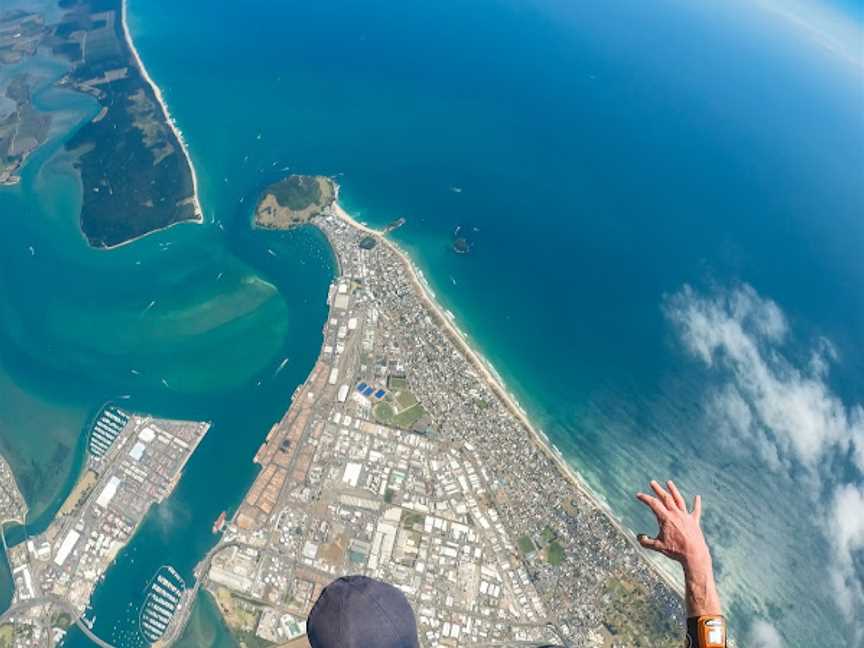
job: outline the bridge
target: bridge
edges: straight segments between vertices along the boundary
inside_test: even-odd
[[[75,619],[75,624],[90,641],[101,648],[114,648],[116,647],[98,637],[84,622],[80,617],[77,611],[66,601],[60,597],[48,595],[21,602],[13,606],[0,616],[0,624],[7,623],[14,617],[30,609],[46,605],[50,605],[60,609],[71,617]]]

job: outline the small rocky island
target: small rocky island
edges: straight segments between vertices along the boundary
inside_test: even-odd
[[[452,247],[453,251],[459,254],[466,254],[470,251],[470,246],[467,240],[463,237],[459,237],[453,240]]]
[[[290,175],[266,188],[256,207],[254,217],[254,226],[267,229],[289,229],[305,223],[314,217],[322,214],[324,210],[332,205],[336,197],[336,187],[330,178],[323,176]]]
[[[466,237],[461,235],[461,226],[457,226],[457,227],[453,234],[452,247],[451,245],[453,251],[458,254],[468,254],[471,249],[471,244]]]

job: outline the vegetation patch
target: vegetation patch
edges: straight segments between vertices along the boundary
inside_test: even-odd
[[[51,620],[52,626],[59,628],[64,630],[68,628],[72,625],[73,621],[72,617],[66,612],[58,612],[53,615]]]
[[[667,612],[655,604],[646,586],[636,581],[622,578],[612,578],[607,583],[606,589],[608,602],[604,609],[603,624],[613,638],[615,645],[624,645],[642,648],[680,648],[680,630]]]
[[[407,381],[401,377],[389,377],[388,382],[389,391],[382,401],[373,406],[373,416],[381,424],[402,429],[410,430],[428,414],[414,395],[407,388]]]
[[[257,227],[272,229],[289,229],[305,223],[311,219],[322,214],[335,200],[335,185],[329,178],[322,176],[291,175],[267,187],[255,210],[254,223]]]
[[[241,648],[268,648],[275,645],[273,642],[263,639],[252,632],[244,631],[234,631],[233,633],[237,641]]]
[[[12,648],[15,634],[13,625],[9,624],[0,626],[0,648]]]
[[[393,424],[397,427],[403,429],[410,429],[426,415],[425,409],[418,403],[406,410],[401,412],[394,417],[393,418]]]
[[[526,556],[531,553],[535,551],[536,547],[531,539],[528,535],[522,535],[517,541],[518,547],[521,553]]]
[[[388,389],[395,391],[407,389],[408,385],[407,379],[403,376],[389,376],[387,380],[387,385]]]
[[[547,548],[547,561],[554,566],[560,565],[564,560],[566,555],[563,547],[556,540],[550,543]]]
[[[256,637],[255,633],[262,612],[258,605],[242,597],[233,595],[227,588],[221,587],[215,591],[215,597],[219,608],[222,613],[226,623],[241,644],[251,647],[258,646],[268,646],[272,644]],[[252,643],[253,639],[264,643]]]
[[[373,416],[381,423],[389,426],[393,424],[394,410],[390,404],[386,402],[379,402],[373,409]]]
[[[402,526],[409,529],[418,526],[422,528],[425,522],[425,515],[415,512],[407,511],[403,511],[401,522]]]
[[[296,211],[302,210],[313,204],[317,204],[320,200],[322,192],[318,178],[310,176],[292,175],[270,186],[267,192],[272,194],[280,206]]]
[[[403,390],[396,393],[395,399],[397,406],[400,411],[406,410],[416,405],[418,402],[415,396],[411,392]]]

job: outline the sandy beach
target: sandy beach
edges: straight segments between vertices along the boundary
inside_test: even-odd
[[[178,141],[189,166],[193,185],[193,204],[197,222],[203,222],[203,212],[199,199],[197,174],[189,152],[188,147],[182,133],[175,124],[160,89],[149,74],[139,54],[132,38],[127,19],[128,10],[127,5],[129,0],[121,0],[121,21],[126,42],[132,54],[143,77],[150,86],[162,110],[165,121],[174,134]]]
[[[594,493],[581,477],[565,460],[544,434],[536,428],[513,396],[506,388],[496,370],[467,343],[465,335],[445,313],[445,309],[438,303],[420,272],[405,252],[380,232],[357,221],[348,214],[338,202],[339,188],[337,184],[336,197],[332,208],[335,215],[358,230],[373,237],[394,252],[405,266],[412,281],[421,297],[455,343],[484,378],[490,388],[502,401],[509,410],[527,429],[537,447],[551,459],[565,478],[569,480],[594,506],[603,513],[629,543],[645,556],[646,564],[675,591],[683,597],[684,591],[682,582],[650,560],[636,540],[634,532],[625,527],[613,514],[606,504]]]

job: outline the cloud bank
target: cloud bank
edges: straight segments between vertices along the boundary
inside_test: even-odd
[[[864,556],[864,426],[864,409],[859,405],[847,407],[826,382],[831,363],[836,360],[836,351],[827,339],[816,340],[806,361],[791,361],[783,349],[789,335],[789,322],[776,303],[762,297],[747,284],[708,295],[700,294],[687,285],[664,301],[664,310],[688,352],[724,380],[708,394],[707,412],[730,449],[757,455],[771,470],[805,477],[810,484],[813,500],[826,499],[830,504],[822,522],[832,553],[830,576],[839,605],[853,629],[852,646],[863,646],[864,636],[859,628],[864,622],[864,584],[855,564]],[[762,621],[754,624],[753,644],[770,648],[780,645],[776,630]],[[833,466],[850,459],[859,476],[848,483],[838,482]]]
[[[747,646],[750,648],[783,648],[782,640],[777,630],[770,624],[761,620],[757,620],[750,629]]]

